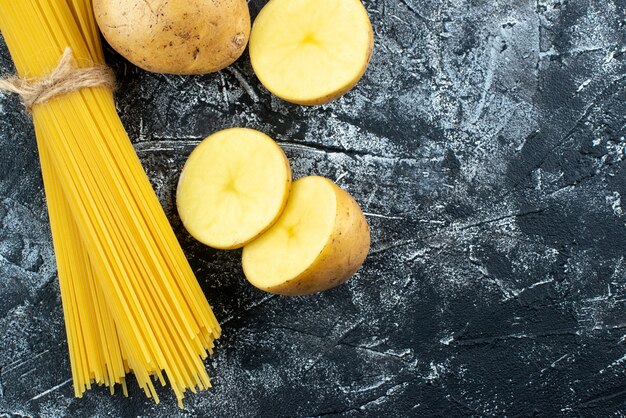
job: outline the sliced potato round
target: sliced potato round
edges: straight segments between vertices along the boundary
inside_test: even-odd
[[[286,205],[291,183],[291,172],[287,158],[276,142],[266,135],[255,130],[242,128],[233,128],[218,132],[208,137],[197,146],[191,154],[182,170],[177,189],[177,208],[183,224],[191,235],[204,244],[218,249],[231,249],[241,247],[258,236],[270,227],[279,216]]]
[[[314,105],[326,103],[344,94],[356,84],[365,72],[371,56],[373,47],[373,31],[367,12],[359,0],[270,0],[257,17],[251,30],[249,49],[252,66],[261,83],[271,92],[284,100],[303,105]]]
[[[305,295],[325,290],[340,285],[354,275],[364,261],[369,250],[370,244],[369,226],[357,202],[346,192],[326,178],[315,176],[300,178],[293,183],[287,205],[281,216],[269,230],[245,246],[242,255],[243,270],[249,282],[258,288],[269,292],[287,295]]]

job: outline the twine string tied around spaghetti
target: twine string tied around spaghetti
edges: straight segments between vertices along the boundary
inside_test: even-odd
[[[103,86],[113,89],[115,85],[115,79],[112,70],[104,65],[96,65],[83,68],[77,67],[72,51],[68,46],[62,55],[56,67],[49,75],[36,79],[30,79],[13,76],[0,80],[0,90],[17,94],[19,95],[24,106],[30,113],[35,105],[43,103],[57,96],[72,92],[83,88]]]

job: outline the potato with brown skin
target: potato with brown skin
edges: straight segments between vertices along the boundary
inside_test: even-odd
[[[266,232],[245,246],[242,255],[243,270],[249,282],[261,290],[284,295],[306,295],[336,287],[351,278],[364,262],[370,247],[370,236],[368,224],[358,204],[350,195],[328,179],[316,176],[308,176],[294,182],[285,210],[273,226]]]
[[[148,71],[173,74],[202,74],[217,71],[233,63],[243,52],[247,44],[250,31],[250,16],[246,0],[94,0],[93,5],[96,19],[102,33],[112,47],[132,63]]]

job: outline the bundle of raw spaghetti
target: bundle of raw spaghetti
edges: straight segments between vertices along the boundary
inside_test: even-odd
[[[115,110],[108,71],[103,67],[104,59],[90,0],[0,0],[0,28],[21,79],[5,80],[0,87],[20,94],[34,121],[56,255],[75,394],[80,397],[93,382],[110,386],[121,383],[126,393],[125,374],[131,369],[148,396],[159,400],[151,379],[155,375],[164,385],[166,376],[180,403],[187,389],[207,388],[211,385],[202,359],[212,352],[213,340],[219,336],[220,328],[192,272]]]

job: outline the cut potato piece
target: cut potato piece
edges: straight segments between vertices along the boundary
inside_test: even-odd
[[[303,105],[314,105],[326,103],[344,94],[356,84],[365,72],[372,53],[373,45],[373,32],[367,12],[359,0],[270,0],[257,17],[251,30],[249,49],[252,66],[261,83],[271,92],[284,100]]]
[[[288,160],[281,148],[271,138],[256,130],[241,128],[234,128],[218,132],[208,137],[197,146],[191,154],[182,171],[177,188],[177,205],[179,214],[184,225],[190,234],[205,245],[220,249],[231,249],[241,247],[269,228],[280,215],[286,204],[291,183],[291,173]]]
[[[326,178],[315,176],[300,178],[293,183],[288,202],[283,214],[268,231],[244,247],[242,258],[243,270],[249,282],[258,288],[269,292],[287,295],[305,295],[325,290],[340,285],[354,275],[366,258],[370,245],[370,237],[368,224],[357,202],[346,192]]]

